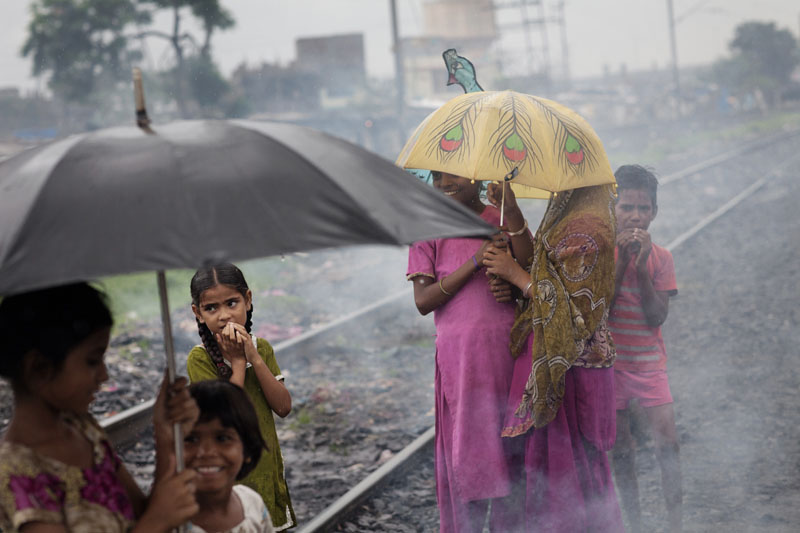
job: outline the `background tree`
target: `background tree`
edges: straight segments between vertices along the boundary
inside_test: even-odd
[[[99,85],[112,85],[124,78],[129,78],[131,62],[139,59],[139,52],[131,49],[124,32],[129,25],[148,23],[149,15],[138,10],[132,0],[36,0],[31,7],[31,19],[28,25],[28,36],[21,50],[23,57],[31,56],[33,61],[32,71],[35,76],[48,76],[48,85],[55,95],[67,102],[87,102]]]
[[[780,100],[780,95],[789,86],[792,73],[800,61],[797,42],[789,30],[777,28],[776,23],[751,21],[740,24],[735,30],[734,37],[729,45],[733,57],[716,62],[714,66],[714,74],[720,82],[734,88],[743,93],[752,93],[759,89],[771,104],[777,104]]]
[[[151,17],[157,11],[166,10],[172,12],[172,33],[167,33],[154,30],[147,30],[140,33],[141,36],[161,38],[169,42],[173,50],[175,58],[175,65],[171,72],[174,90],[174,97],[182,118],[189,115],[186,86],[189,81],[194,82],[190,93],[195,97],[199,94],[204,98],[216,94],[221,96],[225,91],[219,87],[228,83],[219,75],[211,57],[211,41],[213,33],[217,30],[230,29],[235,23],[231,14],[221,6],[219,0],[140,0],[141,5],[152,5]],[[193,35],[182,28],[182,23],[187,11],[201,23],[204,32],[202,43]],[[194,84],[199,76],[215,85],[211,90],[195,89]],[[199,101],[195,98],[196,103],[202,108],[207,106],[208,100]],[[193,57],[192,61],[187,65],[188,57]]]

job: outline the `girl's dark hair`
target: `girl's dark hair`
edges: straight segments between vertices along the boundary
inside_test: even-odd
[[[617,191],[621,191],[627,189],[645,190],[651,198],[653,207],[657,207],[657,195],[658,181],[654,173],[651,169],[635,164],[620,166],[615,173],[617,185]]]
[[[256,412],[246,392],[241,388],[227,381],[219,380],[209,380],[193,383],[189,388],[190,393],[197,403],[200,413],[198,422],[203,423],[218,419],[223,427],[232,428],[236,431],[243,445],[243,453],[245,460],[235,479],[241,480],[255,468],[263,451],[268,448],[262,437]]]
[[[23,357],[33,350],[43,356],[55,372],[60,371],[68,352],[96,331],[111,326],[113,321],[105,295],[86,283],[76,283],[4,297],[0,303],[0,375],[10,380],[14,386],[21,386]]]
[[[190,283],[190,291],[193,304],[199,308],[202,294],[207,290],[221,284],[232,287],[240,293],[245,299],[249,288],[246,281],[240,269],[231,263],[221,263],[216,265],[199,269],[194,275]],[[231,368],[225,362],[218,344],[212,333],[207,326],[197,319],[199,335],[207,352],[215,365],[219,376],[224,379],[229,380],[232,374]],[[247,332],[251,333],[252,323],[252,303],[250,308],[247,312],[247,319],[245,325]]]

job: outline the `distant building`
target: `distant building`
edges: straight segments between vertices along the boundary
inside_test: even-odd
[[[15,99],[20,97],[20,92],[18,88],[14,87],[0,87],[0,99]]]
[[[301,38],[296,40],[296,49],[297,55],[294,67],[298,72],[311,73],[318,77],[322,108],[342,107],[363,95],[366,87],[366,73],[363,35],[359,33],[319,37]]]
[[[298,72],[293,66],[287,67],[275,64],[264,63],[250,68],[244,64],[240,65],[232,74],[232,84],[245,100],[250,113],[301,112],[305,113],[314,111],[320,108],[320,100],[319,93],[320,79],[318,75],[308,72]]]

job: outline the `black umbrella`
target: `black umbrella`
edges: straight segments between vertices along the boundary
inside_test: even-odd
[[[288,124],[240,121],[188,121],[159,126],[154,136],[132,126],[78,135],[24,152],[0,164],[0,295],[73,281],[120,273],[173,268],[194,268],[208,261],[244,259],[318,248],[367,243],[400,244],[437,237],[486,235],[490,227],[465,208],[423,185],[382,158],[345,141],[308,128]]]
[[[485,236],[493,229],[462,205],[448,199],[389,162],[353,144],[314,130],[289,124],[240,121],[187,121],[158,126],[156,130],[122,127],[78,135],[27,151],[0,163],[0,295],[115,274],[149,270],[157,270],[169,377],[175,377],[174,353],[163,270],[171,268],[194,268],[209,262],[246,259],[296,251],[355,244],[404,244],[436,237]],[[176,451],[181,465],[181,438],[176,430]]]

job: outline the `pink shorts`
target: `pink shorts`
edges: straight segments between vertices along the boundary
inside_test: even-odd
[[[645,371],[639,372],[619,370],[614,369],[616,400],[616,410],[623,410],[628,408],[629,402],[633,399],[637,399],[640,406],[644,408],[658,406],[674,402],[670,390],[666,370]]]

